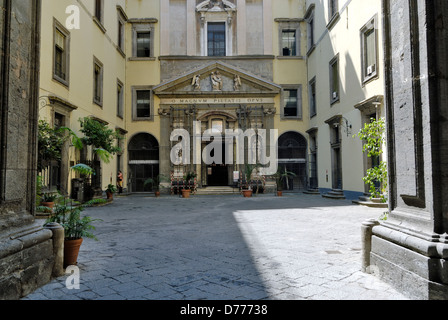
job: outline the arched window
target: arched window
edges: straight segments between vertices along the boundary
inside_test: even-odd
[[[279,159],[287,160],[298,159],[306,159],[306,154],[307,142],[305,138],[301,134],[293,132],[288,132],[279,137],[278,149],[279,147]]]
[[[132,138],[129,144],[128,151],[129,149],[129,161],[148,160],[159,160],[159,145],[156,139],[152,135],[145,133],[141,133]]]

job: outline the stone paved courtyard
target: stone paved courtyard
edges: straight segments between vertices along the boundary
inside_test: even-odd
[[[192,196],[189,200],[174,196],[155,197],[140,195],[116,197],[114,201],[106,206],[86,209],[86,213],[103,221],[96,223],[98,241],[85,238],[78,261],[80,270],[80,289],[66,289],[67,275],[56,279],[23,299],[28,300],[260,300],[406,300],[403,296],[375,277],[360,272],[361,258],[361,223],[367,219],[380,217],[384,210],[354,205],[349,200],[333,200],[314,195],[289,194],[283,197],[263,195],[247,199],[239,195],[213,196]]]

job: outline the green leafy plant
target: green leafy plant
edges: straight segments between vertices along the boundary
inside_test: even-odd
[[[379,165],[371,168],[367,170],[366,175],[363,180],[369,187],[369,191],[371,195],[371,198],[381,198],[384,202],[386,201],[387,185],[388,180],[387,179],[387,165],[383,160]]]
[[[382,154],[382,146],[385,142],[384,138],[385,128],[385,119],[381,118],[377,120],[372,118],[370,122],[366,123],[363,128],[359,131],[357,135],[364,143],[363,148],[363,152],[366,152],[368,157],[379,156]]]
[[[247,189],[251,189],[251,178],[254,170],[259,168],[261,165],[257,163],[257,164],[246,163],[244,166],[243,175],[245,179]]]
[[[371,158],[379,158],[383,152],[382,146],[385,142],[384,135],[386,127],[385,124],[385,120],[381,118],[377,120],[372,118],[370,122],[365,124],[365,126],[358,132],[357,136],[364,142],[363,147],[363,151]],[[383,202],[387,202],[387,187],[388,183],[387,166],[386,162],[380,160],[379,164],[367,170],[366,175],[363,180],[369,187],[369,191],[371,195],[371,199],[376,198],[381,198]]]
[[[60,194],[54,193],[44,193],[41,197],[41,202],[44,203],[55,202],[57,199],[59,195]]]
[[[106,189],[106,192],[115,193],[116,193],[117,189],[115,185],[111,184],[110,183]]]
[[[293,172],[287,170],[286,167],[278,167],[278,169],[274,177],[276,181],[277,187],[277,191],[282,191],[283,189],[283,183],[286,179],[296,177],[296,174]]]
[[[144,186],[151,185],[152,187],[155,191],[159,191],[160,187],[160,183],[164,181],[169,181],[168,177],[162,174],[160,174],[155,177],[156,178],[149,178],[144,181]],[[193,178],[194,180],[194,177]]]
[[[71,167],[71,171],[72,170],[82,175],[91,175],[95,173],[93,169],[89,166],[85,164],[81,163],[79,164],[77,164]]]
[[[197,176],[198,175],[194,172],[187,172],[183,178],[184,182],[185,180],[186,186],[185,185],[184,189],[190,189],[190,184],[191,186],[192,180],[194,180]]]
[[[38,125],[38,170],[41,171],[46,168],[51,161],[60,161],[62,156],[61,157],[62,148],[67,138],[64,134],[62,130],[53,128],[44,120],[39,120]]]
[[[89,145],[94,147],[94,152],[100,157],[103,162],[108,163],[110,162],[111,155],[122,151],[120,147],[116,143],[117,139],[118,141],[124,138],[116,131],[112,129],[108,128],[108,126],[94,119],[89,117],[84,118],[79,120],[81,125],[80,131],[85,135],[81,139],[84,145]]]
[[[72,240],[84,238],[89,238],[97,240],[96,236],[91,232],[97,228],[91,224],[96,221],[101,221],[101,219],[94,219],[89,216],[81,216],[84,209],[91,206],[107,202],[103,199],[94,199],[81,205],[76,203],[71,202],[70,204],[66,203],[56,205],[52,215],[45,221],[45,225],[54,222],[59,223],[64,229],[66,240]]]

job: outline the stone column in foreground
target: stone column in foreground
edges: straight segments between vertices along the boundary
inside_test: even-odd
[[[385,62],[387,118],[388,125],[389,203],[390,213],[388,219],[372,229],[370,263],[377,267],[380,277],[413,299],[448,299],[448,122],[448,64],[445,60],[448,56],[448,2],[444,0],[383,0],[385,31]]]

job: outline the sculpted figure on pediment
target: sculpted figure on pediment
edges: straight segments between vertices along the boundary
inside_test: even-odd
[[[221,75],[219,71],[216,71],[211,73],[211,78],[213,91],[222,91],[223,85],[222,79]]]

